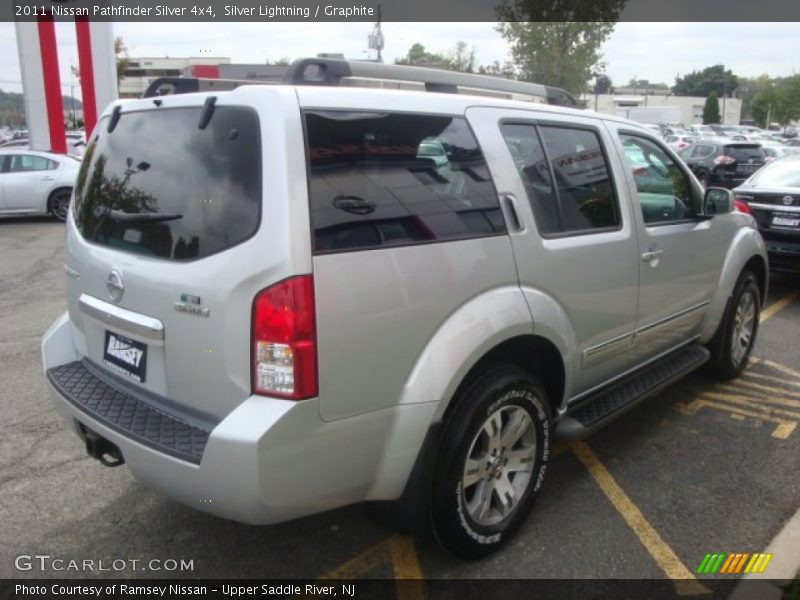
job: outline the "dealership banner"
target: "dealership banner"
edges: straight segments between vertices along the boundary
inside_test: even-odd
[[[800,3],[796,0],[760,0],[756,2],[732,2],[728,0],[438,0],[404,0],[400,2],[383,2],[377,0],[198,0],[68,0],[4,0],[0,5],[0,20],[32,21],[44,17],[62,20],[81,18],[97,21],[261,22],[282,21],[353,21],[372,22],[378,20],[400,22],[412,21],[441,22],[518,21],[646,21],[677,22],[682,21],[741,22],[800,21]]]

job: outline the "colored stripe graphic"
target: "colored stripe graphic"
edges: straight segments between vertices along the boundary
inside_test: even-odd
[[[695,573],[706,574],[730,574],[763,573],[771,559],[773,555],[762,553],[707,553],[702,560]]]

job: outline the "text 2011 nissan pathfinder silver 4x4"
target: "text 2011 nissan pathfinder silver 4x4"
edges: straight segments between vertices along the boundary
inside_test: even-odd
[[[274,523],[362,501],[399,501],[423,511],[442,546],[463,557],[478,557],[497,549],[524,520],[542,483],[553,437],[584,435],[704,363],[719,377],[732,378],[747,365],[768,280],[765,248],[751,216],[732,211],[730,191],[702,188],[676,155],[646,129],[628,121],[576,109],[472,95],[334,86],[242,86],[232,91],[169,95],[117,104],[107,110],[91,138],[75,190],[66,241],[68,310],[43,337],[44,368],[55,403],[83,438],[90,453],[107,464],[126,462],[138,479],[193,507],[246,523]]]

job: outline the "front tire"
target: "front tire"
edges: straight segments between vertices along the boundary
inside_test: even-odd
[[[497,551],[522,523],[530,510],[543,480],[550,450],[550,411],[545,390],[531,374],[517,366],[501,365],[480,376],[456,399],[456,407],[445,424],[434,470],[430,506],[430,524],[436,540],[448,551],[462,558],[476,559]]]
[[[709,368],[712,375],[721,380],[729,380],[738,376],[747,366],[758,331],[761,297],[756,276],[750,271],[744,271],[738,281],[717,332],[710,345],[711,357]]]

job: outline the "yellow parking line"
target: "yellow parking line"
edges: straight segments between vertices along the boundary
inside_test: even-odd
[[[348,581],[360,577],[381,565],[386,563],[385,545],[386,540],[368,549],[345,563],[323,575],[318,579],[323,580],[331,579]]]
[[[759,359],[760,364],[762,364],[784,373],[800,379],[800,371],[796,370],[784,365],[772,361],[767,359]]]
[[[737,385],[729,384],[718,384],[710,391],[715,391],[719,390],[732,392],[748,396],[758,402],[771,403],[792,407],[800,408],[800,399],[791,399],[794,398],[800,398],[800,394],[796,395],[794,393],[781,390],[770,389],[766,386],[760,386],[741,381],[737,381]]]
[[[584,465],[611,503],[638,537],[640,541],[666,575],[674,581],[678,594],[684,595],[710,594],[710,590],[698,582],[694,574],[686,568],[674,552],[664,541],[638,508],[629,498],[585,442],[580,441],[571,443],[572,451]]]
[[[771,415],[781,415],[800,420],[800,412],[783,409],[765,405],[756,400],[751,397],[743,396],[739,394],[729,394],[709,391],[702,394],[700,398],[707,398],[713,400],[729,402],[736,404],[744,405]]]
[[[800,292],[795,291],[788,294],[784,297],[776,301],[760,313],[760,322],[762,323],[781,310],[800,296]]]
[[[739,377],[743,378],[748,379],[754,378],[777,383],[798,387],[800,387],[800,381],[794,381],[789,379],[777,377],[751,371],[746,371]]]
[[[676,403],[675,406],[677,410],[683,414],[692,415],[696,414],[699,409],[705,406],[715,408],[722,411],[763,420],[777,424],[777,426],[770,436],[780,439],[787,439],[797,427],[797,422],[765,415],[761,413],[748,410],[729,404],[723,404],[719,402],[703,399],[695,399],[688,403]]]
[[[397,583],[397,600],[420,600],[425,597],[423,581],[424,577],[419,562],[413,539],[406,536],[394,535],[387,542],[388,549],[393,568],[395,580],[405,580]]]

